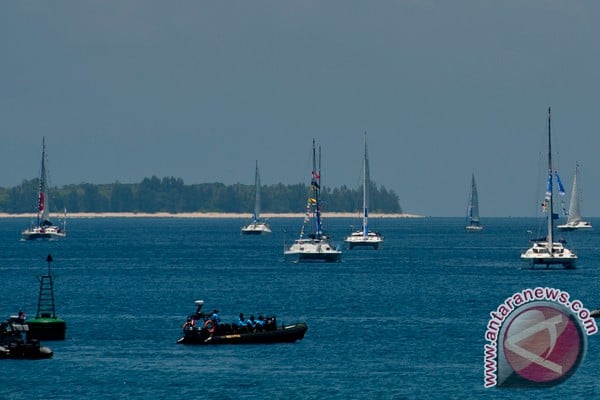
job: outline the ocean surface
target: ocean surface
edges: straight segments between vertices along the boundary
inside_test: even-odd
[[[472,398],[515,399],[600,398],[600,335],[589,336],[587,353],[577,372],[561,385],[542,389],[484,389],[484,336],[491,313],[509,296],[524,289],[541,286],[562,289],[591,309],[600,308],[600,219],[591,219],[597,230],[565,235],[580,257],[577,270],[531,270],[518,258],[539,225],[535,219],[511,218],[484,219],[485,231],[475,233],[465,232],[463,218],[373,219],[372,226],[386,237],[380,251],[345,250],[341,264],[291,264],[283,261],[284,242],[293,240],[299,234],[301,219],[271,219],[272,235],[256,237],[239,235],[242,219],[114,218],[108,219],[69,219],[67,240],[48,242],[22,242],[19,234],[30,220],[8,218],[0,221],[0,311],[6,317],[24,308],[30,318],[35,315],[38,292],[38,277],[47,271],[46,255],[52,254],[57,314],[67,321],[67,340],[43,342],[55,352],[51,360],[0,360],[0,398],[5,399],[354,399],[468,399]],[[205,300],[205,310],[219,308],[222,320],[234,322],[239,312],[277,315],[279,324],[305,320],[309,328],[304,340],[291,344],[257,345],[189,346],[176,344],[187,315],[194,312],[196,299]],[[357,219],[325,219],[325,227],[340,245]]]

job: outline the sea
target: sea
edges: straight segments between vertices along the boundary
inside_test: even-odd
[[[533,270],[518,258],[541,225],[533,218],[485,218],[483,232],[466,232],[464,218],[371,218],[371,228],[384,234],[385,242],[380,250],[344,250],[343,262],[328,264],[296,264],[283,261],[284,246],[298,236],[303,220],[295,218],[270,218],[273,233],[263,236],[241,236],[240,227],[248,221],[241,219],[195,219],[175,218],[69,218],[67,239],[58,241],[21,242],[19,232],[29,224],[29,219],[7,218],[0,220],[0,310],[7,318],[22,309],[32,318],[36,311],[40,276],[52,268],[57,315],[67,321],[67,340],[43,342],[54,351],[54,357],[46,360],[0,360],[0,399],[431,399],[517,399],[600,398],[600,334],[588,336],[585,357],[571,378],[556,386],[540,388],[484,388],[484,359],[485,333],[492,314],[509,297],[528,288],[558,288],[591,310],[600,307],[600,219],[590,219],[596,230],[566,234],[565,238],[580,258],[575,270],[549,269]],[[236,321],[238,313],[275,315],[279,323],[307,322],[309,328],[303,340],[289,344],[198,346],[176,344],[187,316],[195,311],[195,299],[204,299],[206,312],[218,308],[222,321]],[[324,226],[338,244],[361,222],[348,218],[326,218]],[[45,259],[50,253],[54,260],[49,266]]]

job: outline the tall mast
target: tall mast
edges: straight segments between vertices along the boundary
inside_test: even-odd
[[[549,181],[550,185],[549,190],[550,190],[549,203],[548,222],[547,220],[548,228],[548,233],[547,237],[548,245],[548,249],[551,251],[553,243],[553,197],[553,193],[552,176],[553,172],[552,163],[551,133],[551,109],[549,106],[548,111],[548,165]]]
[[[320,201],[319,197],[320,183],[320,148],[319,151],[319,167],[317,164],[316,143],[314,138],[313,140],[312,163],[312,168],[311,189],[313,196],[314,201],[313,208],[314,206],[315,228],[315,237],[319,239],[322,233],[320,215]]]
[[[322,229],[321,212],[321,201],[320,197],[321,183],[321,148],[319,145],[318,158],[318,163],[316,167],[317,175],[317,189],[316,191],[317,195],[316,200],[317,200],[316,204],[316,208],[317,232],[316,233],[318,238],[320,239],[323,233]]]
[[[363,177],[363,236],[368,237],[368,198],[369,168],[368,162],[367,139],[367,134],[365,131],[364,138],[364,146],[363,169],[364,170]]]
[[[45,137],[43,137],[43,144],[41,165],[40,172],[39,182],[38,207],[38,225],[41,225],[46,218],[47,220],[47,203],[48,199],[47,188],[47,181],[46,183],[47,176],[45,163],[46,161],[46,154]]]
[[[255,198],[254,217],[254,221],[258,221],[260,217],[260,202],[261,204],[260,195],[261,195],[260,190],[260,179],[258,167],[258,162],[256,159],[255,180]]]

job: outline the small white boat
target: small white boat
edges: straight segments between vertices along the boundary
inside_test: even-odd
[[[39,181],[38,203],[37,210],[37,218],[36,223],[32,223],[30,227],[22,231],[22,239],[27,240],[36,240],[61,239],[66,237],[66,214],[61,227],[53,224],[49,218],[49,208],[48,204],[49,200],[48,191],[48,178],[46,166],[46,151],[45,138],[43,138],[43,144],[41,165]]]
[[[351,250],[356,247],[378,249],[380,244],[383,243],[383,236],[378,232],[370,231],[368,227],[368,212],[369,192],[368,190],[370,183],[369,165],[368,158],[366,132],[365,134],[364,145],[363,168],[363,180],[362,184],[363,192],[362,229],[351,233],[351,234],[344,239],[344,242],[348,244],[348,248]]]
[[[284,250],[284,256],[287,261],[298,262],[336,262],[341,261],[342,251],[330,243],[330,237],[323,231],[321,215],[321,205],[320,192],[321,188],[320,153],[319,154],[319,164],[317,169],[315,140],[313,138],[313,166],[310,192],[307,203],[304,221],[299,237],[293,244]],[[305,230],[310,222],[314,222],[314,232],[305,235]]]
[[[592,227],[591,223],[583,220],[581,213],[580,206],[580,192],[578,186],[579,165],[577,163],[573,183],[572,191],[571,195],[567,221],[565,224],[557,226],[557,229],[562,230],[591,229]]]
[[[253,221],[249,224],[241,228],[241,233],[247,235],[258,235],[266,233],[271,233],[271,230],[269,226],[265,221],[261,221],[260,218],[261,199],[260,194],[260,178],[258,166],[258,161],[256,161],[255,178],[255,203],[253,215]]]
[[[551,111],[549,107],[548,112],[548,180],[547,189],[544,200],[542,204],[543,209],[546,214],[547,234],[546,238],[533,240],[531,247],[521,254],[521,259],[530,262],[532,266],[540,264],[548,267],[551,265],[561,265],[566,269],[570,269],[575,268],[576,261],[578,257],[573,251],[565,247],[562,241],[554,242],[553,222],[556,215],[553,211],[553,181],[555,176],[562,192],[562,185],[559,178],[552,165],[551,128]]]
[[[467,224],[465,227],[466,230],[471,231],[481,231],[484,227],[481,223],[479,217],[479,209],[478,194],[474,176],[474,174],[472,174],[471,188],[467,210]]]

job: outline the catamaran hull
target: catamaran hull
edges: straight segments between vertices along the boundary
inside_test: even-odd
[[[379,248],[379,244],[382,242],[359,241],[355,241],[357,242],[348,242],[347,241],[349,250],[353,250],[355,248],[363,248],[361,249],[369,248],[374,250],[378,250]]]
[[[341,262],[341,252],[336,251],[334,252],[313,252],[309,253],[305,252],[285,252],[284,255],[286,260],[292,262]]]
[[[245,235],[259,235],[264,234],[271,233],[271,229],[266,225],[260,225],[252,224],[247,226],[246,226],[241,229],[241,233]]]
[[[22,235],[22,239],[25,240],[55,240],[62,239],[66,237],[66,234],[48,233],[23,233]]]
[[[528,261],[531,265],[533,267],[537,265],[544,265],[548,267],[552,265],[561,265],[566,269],[574,269],[577,261],[577,256],[571,251],[565,248],[559,243],[554,243],[554,250],[551,254],[546,247],[536,243],[533,247],[521,254],[521,259]]]
[[[530,258],[522,257],[524,260],[529,261],[532,266],[540,265],[544,265],[548,267],[552,265],[562,265],[566,269],[574,269],[576,266],[576,259],[569,259],[553,257],[537,258]]]
[[[37,227],[27,229],[22,232],[22,240],[45,240],[62,239],[66,237],[66,231],[62,230],[56,226],[43,227],[45,228]]]
[[[356,247],[361,248],[369,248],[377,250],[379,246],[383,241],[383,237],[379,234],[375,232],[370,232],[365,236],[361,230],[352,234],[345,239],[344,242],[347,243],[349,249],[351,250]]]

